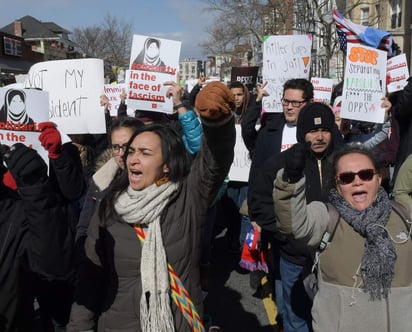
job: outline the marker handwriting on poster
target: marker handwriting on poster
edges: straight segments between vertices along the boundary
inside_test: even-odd
[[[51,121],[54,118],[63,118],[80,117],[82,109],[82,102],[88,98],[81,95],[76,98],[68,100],[63,100],[60,98],[50,100],[50,108],[49,117]],[[83,85],[84,71],[76,69],[66,69],[63,73],[63,89],[82,89]],[[28,74],[26,85],[27,88],[34,88],[42,90],[44,89],[44,80],[47,69],[36,71]]]
[[[157,78],[155,74],[148,72],[141,72],[131,71],[129,76],[130,80],[129,85],[129,98],[139,100],[165,102],[165,96],[160,93],[162,87],[161,83],[156,82]],[[141,91],[135,91],[139,89]]]
[[[281,100],[283,93],[283,86],[285,82],[292,78],[309,78],[311,49],[312,39],[311,35],[285,35],[281,36],[269,36],[263,40],[263,52],[262,75],[263,81],[268,83],[265,89],[270,94],[262,99],[262,107],[265,112],[283,112]]]
[[[385,86],[387,54],[383,51],[368,46],[348,45],[344,79],[343,94],[341,113],[342,118],[379,123],[383,123],[384,113],[384,109],[381,108],[382,98],[385,93]]]
[[[25,85],[26,88],[33,88],[37,89],[44,90],[44,81],[45,73],[47,73],[47,68],[42,70],[30,72],[27,75]]]
[[[293,42],[290,44],[284,44],[278,41],[274,41],[273,43],[265,43],[265,50],[268,56],[288,56],[281,59],[277,58],[273,58],[273,61],[269,61],[266,63],[267,69],[272,70],[276,70],[280,69],[286,72],[290,70],[304,70],[303,62],[301,61],[299,57],[303,56],[309,52],[306,47],[300,43]],[[290,55],[297,56],[290,58]]]
[[[106,133],[104,113],[99,103],[103,88],[104,83],[103,70],[103,60],[99,59],[88,58],[86,59],[73,59],[46,61],[37,63],[31,67],[24,83],[24,87],[30,89],[38,89],[49,92],[48,113],[48,119],[56,123],[63,132],[67,134],[98,133]]]
[[[371,50],[366,49],[362,47],[353,47],[349,55],[349,59],[353,62],[363,62],[375,65],[379,62],[377,60],[378,58],[378,52]]]

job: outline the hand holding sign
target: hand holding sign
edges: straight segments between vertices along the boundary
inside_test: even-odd
[[[48,152],[49,158],[54,159],[58,158],[60,156],[62,148],[62,143],[60,134],[56,127],[56,125],[52,122],[43,122],[38,125],[39,130],[40,128],[41,133],[39,136],[39,140],[41,144]]]
[[[168,98],[172,98],[173,106],[173,113],[177,112],[181,115],[181,111],[187,112],[187,108],[186,106],[183,102],[184,94],[184,89],[180,86],[179,81],[180,83],[180,77],[178,73],[177,76],[176,82],[172,81],[167,81],[162,84],[165,86],[169,86],[169,87],[166,92],[166,97]]]

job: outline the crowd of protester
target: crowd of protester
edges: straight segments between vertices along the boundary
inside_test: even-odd
[[[63,144],[58,128],[51,122],[39,123],[39,140],[48,153],[48,167],[36,151],[20,143],[0,148],[1,162],[0,207],[3,211],[0,226],[0,331],[32,331],[35,320],[41,331],[204,331],[202,301],[207,291],[213,236],[219,228],[226,228],[227,250],[240,259],[248,228],[260,235],[260,250],[268,251],[269,271],[249,270],[252,287],[258,288],[262,276],[267,274],[273,288],[279,327],[286,332],[382,330],[382,325],[393,331],[406,331],[412,276],[412,245],[409,219],[395,212],[393,202],[399,202],[407,216],[411,211],[412,184],[410,180],[412,143],[412,78],[403,90],[386,96],[380,105],[385,111],[385,123],[377,124],[341,118],[342,84],[335,86],[330,105],[314,102],[313,85],[306,79],[289,79],[283,86],[282,113],[262,113],[262,101],[268,94],[265,82],[257,85],[254,94],[242,83],[206,82],[202,77],[190,93],[175,82],[165,82],[168,97],[173,101],[173,114],[137,110],[134,117],[127,115],[126,96],[122,94],[117,117],[110,117],[107,96],[100,97],[108,134],[70,135],[71,141]],[[251,164],[247,182],[231,181],[228,175],[234,156],[235,124],[240,125],[243,142],[249,153]],[[303,282],[315,265],[317,269],[317,291],[312,299],[308,294]],[[339,222],[331,232],[331,209],[338,210]],[[319,252],[325,233],[333,233],[333,239]]]

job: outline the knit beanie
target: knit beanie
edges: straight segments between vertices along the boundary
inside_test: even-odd
[[[207,84],[197,95],[195,101],[195,108],[200,112],[214,112],[219,111],[222,113],[227,114],[231,113],[234,108],[234,96],[230,89],[223,82],[214,81]]]
[[[325,104],[317,102],[313,102],[306,105],[300,110],[297,122],[296,133],[296,137],[298,142],[303,143],[305,142],[305,134],[310,131],[315,129],[322,128],[326,129],[333,133],[333,129],[335,125],[335,117],[333,112],[329,106]]]

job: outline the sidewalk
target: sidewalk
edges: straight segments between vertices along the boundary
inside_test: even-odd
[[[212,325],[216,325],[221,327],[222,332],[277,332],[278,330],[275,324],[276,309],[272,300],[271,288],[267,282],[264,285],[261,290],[256,291],[252,289],[249,284],[249,274],[239,267],[240,254],[232,254],[228,253],[226,240],[222,234],[214,239],[212,256],[212,260],[209,283],[209,292],[204,301],[204,314],[210,317]],[[269,308],[269,316],[265,306]]]

